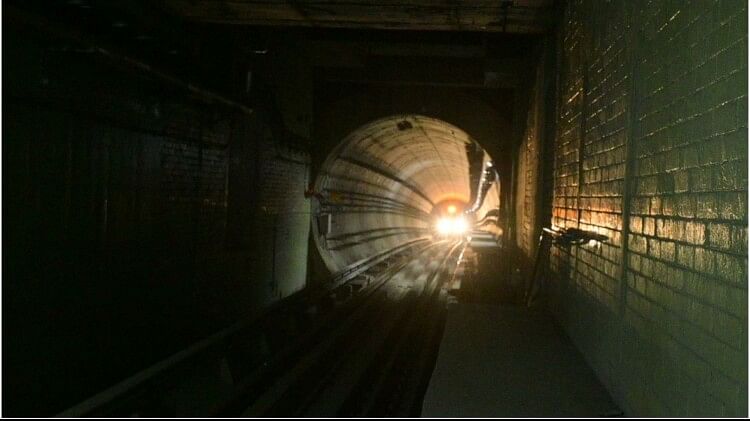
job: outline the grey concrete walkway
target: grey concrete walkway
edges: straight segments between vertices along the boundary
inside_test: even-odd
[[[578,351],[547,314],[519,308],[460,303],[450,304],[445,331],[434,372],[424,400],[422,417],[592,417],[617,415],[619,410]]]

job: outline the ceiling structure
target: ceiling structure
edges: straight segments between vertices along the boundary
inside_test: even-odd
[[[515,34],[537,34],[545,32],[549,27],[553,17],[554,0],[423,0],[411,1],[407,4],[400,0],[205,0],[165,0],[164,5],[172,13],[196,21],[219,23],[271,26],[299,26],[368,29],[501,32]]]

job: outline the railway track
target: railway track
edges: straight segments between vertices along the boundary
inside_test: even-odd
[[[57,415],[67,417],[180,417],[295,416],[400,416],[418,415],[442,330],[445,294],[441,287],[453,276],[458,258],[467,243],[454,240],[430,241],[419,239],[373,257],[332,278],[328,287],[291,297],[260,316],[234,325],[146,369]]]
[[[379,275],[365,291],[348,305],[356,306],[349,313],[333,319],[319,342],[313,345],[297,363],[279,377],[263,392],[245,398],[253,401],[240,415],[253,417],[396,416],[419,416],[421,401],[432,366],[442,326],[445,295],[441,287],[451,275],[462,246],[459,242],[444,241],[425,247],[411,260],[390,268]]]
[[[441,288],[454,273],[458,259],[467,243],[459,241],[418,239],[382,253],[351,267],[330,280],[327,288],[304,291],[269,309],[265,313],[237,323],[158,363],[58,414],[63,417],[224,417],[251,416],[400,416],[419,415],[422,395],[426,389],[442,330],[445,293]]]

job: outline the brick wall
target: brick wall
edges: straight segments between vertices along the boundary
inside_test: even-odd
[[[554,68],[555,62],[554,45],[550,39],[542,39],[529,56],[529,73],[535,75],[518,89],[516,96],[516,109],[517,117],[515,123],[520,141],[515,158],[516,165],[513,197],[514,215],[514,232],[510,238],[515,248],[514,259],[521,278],[528,282],[533,275],[542,226],[546,227],[550,225],[551,210],[552,172],[551,164],[558,151],[551,142],[554,137],[552,130],[555,126],[549,117],[554,110],[555,102]]]
[[[552,250],[551,268],[553,278],[550,303],[561,322],[627,415],[714,415],[747,416],[747,9],[743,1],[641,2],[569,1],[558,32],[558,103],[555,118],[552,225],[592,230],[610,237],[606,244]],[[519,182],[529,181],[520,174]]]
[[[12,28],[15,41],[8,49],[13,61],[6,74],[7,88],[4,95],[3,160],[4,235],[3,330],[8,339],[3,348],[5,414],[48,416],[78,402],[239,319],[305,286],[310,202],[304,198],[309,156],[293,149],[269,125],[270,117],[260,109],[252,115],[205,101],[153,79],[148,74],[121,67],[96,54],[70,46],[70,42]]]
[[[539,157],[540,147],[539,143],[541,139],[537,122],[539,116],[538,95],[539,89],[538,84],[534,84],[535,89],[530,92],[533,103],[529,110],[525,130],[518,153],[517,161],[517,168],[518,180],[515,199],[516,241],[517,246],[528,256],[534,256],[534,246],[536,242],[534,238],[536,209],[535,205],[538,194],[537,184],[541,161]]]

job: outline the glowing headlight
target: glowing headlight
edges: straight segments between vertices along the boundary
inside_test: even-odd
[[[443,218],[439,219],[436,225],[437,232],[442,235],[460,235],[464,233],[468,230],[468,225],[465,219],[459,217],[457,218]]]

